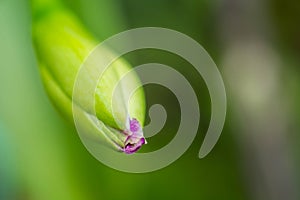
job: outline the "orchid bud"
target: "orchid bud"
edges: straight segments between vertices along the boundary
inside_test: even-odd
[[[49,0],[33,0],[33,39],[38,59],[42,79],[46,90],[51,100],[61,113],[69,119],[73,121],[72,104],[74,84],[81,65],[87,57],[99,42],[93,37],[72,13],[55,1]],[[129,93],[128,85],[140,87],[130,99],[129,109],[122,94],[117,98],[113,113],[112,106],[113,90],[123,76],[132,69],[131,67],[125,60],[119,59],[104,72],[95,89],[95,106],[90,102],[83,101],[84,98],[79,98],[73,99],[76,105],[75,107],[82,112],[81,128],[84,128],[90,137],[114,149],[130,154],[136,152],[142,145],[146,143],[142,130],[145,114],[145,100],[144,93],[139,79],[136,73],[131,74],[129,82],[126,82],[121,86],[123,91]],[[114,53],[107,47],[107,54],[98,55],[99,61]],[[95,81],[95,76],[91,75],[86,81]],[[92,115],[88,108],[95,108],[95,115]],[[83,95],[85,88],[81,88]]]

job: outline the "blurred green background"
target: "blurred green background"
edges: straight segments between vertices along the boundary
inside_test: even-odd
[[[188,78],[197,92],[201,113],[199,132],[193,144],[181,158],[166,168],[146,174],[128,174],[108,168],[91,156],[82,144],[74,127],[63,119],[51,104],[44,90],[40,79],[31,39],[31,20],[30,1],[18,0],[0,0],[0,56],[1,60],[0,79],[0,200],[73,200],[112,199],[226,199],[234,200],[299,199],[300,179],[300,126],[300,38],[300,2],[295,0],[255,0],[251,1],[235,0],[214,1],[210,0],[155,0],[149,1],[125,0],[65,0],[64,3],[77,14],[91,31],[102,40],[121,31],[136,27],[155,26],[174,29],[190,36],[202,44],[216,62],[224,78],[228,99],[228,112],[225,127],[218,144],[208,156],[200,160],[197,155],[209,123],[210,115],[210,101],[208,92],[202,79],[189,64],[175,55],[157,50],[144,50],[132,52],[125,56],[134,66],[144,63],[153,62],[163,63],[173,67]],[[174,135],[178,126],[180,114],[177,101],[167,89],[156,85],[145,87],[148,107],[156,103],[162,103],[168,112],[168,121],[163,130],[156,136],[150,139],[144,151],[159,148],[168,142]]]

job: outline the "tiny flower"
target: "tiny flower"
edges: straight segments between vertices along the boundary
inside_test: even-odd
[[[125,146],[123,149],[124,152],[128,154],[130,154],[136,152],[142,145],[147,143],[143,135],[142,129],[139,122],[134,118],[132,119],[128,118],[127,128],[128,129],[123,132],[127,135],[127,137],[125,141]]]

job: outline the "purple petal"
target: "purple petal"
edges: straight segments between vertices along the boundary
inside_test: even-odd
[[[136,133],[140,131],[141,129],[141,127],[138,121],[134,118],[131,120],[130,121],[130,130],[131,132]]]
[[[134,153],[141,148],[142,145],[145,144],[145,140],[144,138],[140,138],[137,143],[129,143],[125,146],[124,151],[126,154],[130,154]]]

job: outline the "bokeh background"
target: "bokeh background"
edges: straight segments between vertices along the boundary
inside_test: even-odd
[[[300,57],[300,2],[296,0],[225,0],[221,1],[207,0],[155,0],[147,1],[127,0],[65,0],[64,3],[78,15],[86,26],[101,40],[121,31],[136,27],[153,26],[169,28],[185,33],[202,44],[217,64],[223,76],[228,95],[228,112],[224,130],[218,143],[211,153],[203,159],[198,159],[197,155],[209,123],[210,115],[210,101],[207,89],[202,79],[189,64],[175,55],[157,50],[144,50],[132,52],[125,56],[134,66],[144,63],[155,62],[166,64],[173,67],[186,76],[197,92],[201,113],[201,120],[198,134],[193,144],[181,158],[166,168],[148,174],[128,174],[111,169],[103,165],[90,155],[82,144],[74,127],[61,117],[52,105],[44,90],[40,79],[31,39],[31,18],[30,1],[20,0],[0,0],[0,7],[0,151],[0,200],[52,200],[135,199],[161,199],[280,200],[298,200],[300,189]],[[168,89],[157,85],[145,86],[148,106],[157,103],[164,105],[168,113],[168,119],[165,127],[160,133],[149,140],[149,144],[142,151],[148,151],[159,148],[172,139],[178,127],[180,114],[177,100]]]

